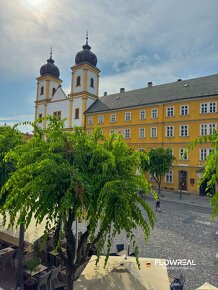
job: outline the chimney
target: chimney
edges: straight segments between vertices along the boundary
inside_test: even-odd
[[[182,79],[177,79],[178,82],[182,81]]]
[[[120,88],[120,93],[124,93],[125,92],[125,88]]]
[[[152,87],[153,85],[153,84],[150,80],[148,83],[148,87]]]
[[[104,92],[104,96],[107,96],[107,92]]]

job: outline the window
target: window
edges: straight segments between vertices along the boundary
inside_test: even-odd
[[[145,138],[145,128],[139,128],[139,138]]]
[[[167,117],[171,117],[174,116],[174,107],[167,107],[166,110],[166,115]]]
[[[139,116],[140,120],[144,120],[146,117],[146,113],[143,109],[143,111],[140,111]]]
[[[182,116],[187,115],[189,114],[189,106],[187,105],[184,105],[180,106],[180,115],[184,115]]]
[[[42,86],[40,90],[40,95],[43,95],[44,93],[44,87]]]
[[[52,114],[58,119],[61,119],[61,111],[57,111]]]
[[[54,87],[52,90],[52,95],[54,95],[56,91],[56,89]]]
[[[124,120],[127,121],[131,120],[131,112],[125,112],[125,115]]]
[[[90,87],[94,88],[94,79],[92,77],[90,80]]]
[[[42,114],[40,112],[39,117],[39,119],[42,118]]]
[[[210,123],[208,124],[201,124],[200,127],[200,135],[203,136],[212,134],[213,132],[216,128],[216,123]]]
[[[145,151],[144,148],[138,148],[139,153],[140,152],[144,152]]]
[[[186,149],[182,148],[180,148],[179,151],[179,160],[188,160],[188,154]]]
[[[110,130],[110,135],[114,134],[115,132],[115,130],[113,129]]]
[[[165,178],[165,182],[168,183],[173,183],[173,175],[172,171],[168,171],[170,172],[166,173]]]
[[[157,127],[151,127],[150,136],[150,137],[154,138],[157,137]]]
[[[130,129],[125,129],[124,132],[124,139],[129,139],[130,137]]]
[[[80,86],[81,84],[81,80],[80,76],[77,77],[76,86]]]
[[[158,116],[158,111],[155,107],[155,109],[152,109],[151,112],[151,118],[157,118]]]
[[[115,123],[116,121],[116,114],[111,114],[110,117],[110,121],[111,123]]]
[[[79,108],[76,108],[75,111],[75,119],[79,119]]]
[[[206,103],[202,103],[201,106],[200,113],[204,114],[205,113],[213,113],[217,111],[217,103],[215,102],[210,102]]]
[[[200,149],[200,160],[202,161],[206,160],[208,156],[212,150],[213,149],[209,149],[207,148],[205,149]]]
[[[104,122],[104,116],[100,115],[102,116],[98,116],[98,124],[103,124]]]
[[[166,130],[165,136],[168,137],[173,137],[174,135],[174,126],[168,126],[167,125]]]
[[[88,116],[88,124],[91,125],[93,124],[93,117],[92,116]]]
[[[180,136],[188,136],[188,125],[181,125],[180,128]]]

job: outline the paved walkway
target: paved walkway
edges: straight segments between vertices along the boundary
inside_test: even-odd
[[[199,196],[191,195],[186,193],[182,193],[181,196],[181,200],[180,197],[180,193],[178,192],[172,192],[161,190],[161,193],[160,200],[162,200],[174,202],[182,204],[186,204],[199,206],[211,209],[212,211],[212,208],[210,204],[211,197],[205,196]],[[153,196],[149,195],[149,199],[151,197]]]

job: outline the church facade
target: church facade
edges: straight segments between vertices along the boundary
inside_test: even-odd
[[[109,95],[105,92],[103,97],[99,97],[99,77],[100,71],[97,67],[97,57],[91,50],[87,39],[82,51],[78,52],[75,58],[75,64],[72,68],[71,91],[67,96],[62,89],[59,68],[55,65],[51,54],[46,64],[41,67],[40,75],[37,79],[37,91],[35,105],[35,120],[51,115],[55,115],[66,119],[65,126],[69,131],[75,126],[83,126],[89,133],[97,126],[101,128],[106,137],[113,133],[122,134],[128,145],[137,150],[147,150],[157,147],[171,148],[173,153],[176,158],[171,171],[166,175],[161,187],[167,190],[189,192],[196,194],[205,194],[206,183],[199,188],[198,184],[203,171],[203,167],[211,148],[209,143],[201,144],[188,154],[184,155],[185,150],[190,142],[198,137],[210,134],[217,128],[218,115],[217,111],[218,93],[218,74],[187,80],[178,80],[174,82],[155,86],[149,81],[146,88],[128,91],[121,87],[120,93]],[[42,128],[46,128],[46,120],[43,119]]]

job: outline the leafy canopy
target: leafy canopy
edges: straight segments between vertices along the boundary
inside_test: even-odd
[[[150,173],[150,175],[154,178],[157,183],[161,183],[161,178],[171,169],[172,165],[172,163],[175,158],[172,154],[172,150],[169,148],[166,149],[162,148],[152,148],[148,153],[148,155],[149,159],[144,161],[142,165],[143,166],[143,170]]]
[[[144,234],[145,240],[149,238],[150,228],[154,226],[155,215],[145,200],[138,196],[139,187],[147,193],[149,185],[143,174],[135,175],[136,169],[141,167],[141,160],[139,152],[130,149],[120,136],[111,136],[109,140],[105,140],[99,129],[94,130],[90,136],[80,128],[76,128],[70,133],[63,130],[63,122],[50,116],[48,129],[41,131],[34,123],[35,134],[30,140],[17,147],[6,156],[7,161],[13,162],[16,166],[16,171],[10,176],[1,193],[10,192],[2,209],[3,214],[10,210],[10,221],[13,226],[17,213],[24,214],[27,227],[33,215],[39,224],[45,217],[47,221],[47,232],[55,223],[59,240],[64,236],[67,241],[67,257],[62,256],[67,269],[67,273],[73,272],[87,258],[88,252],[81,251],[88,237],[97,250],[97,254],[101,254],[106,243],[107,255],[109,255],[113,237],[124,230],[137,255],[138,249],[134,229],[140,227]],[[77,249],[75,243],[75,233],[71,224],[78,218],[84,219],[87,225],[86,231],[82,236]]]
[[[213,195],[210,202],[213,209],[212,217],[215,218],[215,217],[218,213],[218,190],[217,192],[218,184],[218,132],[214,130],[213,134],[207,136],[203,136],[198,138],[191,143],[188,148],[188,152],[200,144],[210,142],[210,146],[212,149],[208,157],[207,157],[203,175],[200,182],[201,185],[204,181],[208,181],[207,184],[207,191]]]

